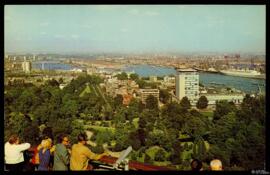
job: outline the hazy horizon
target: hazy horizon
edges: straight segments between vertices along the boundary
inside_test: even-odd
[[[266,30],[265,5],[46,5],[45,5],[6,5],[4,15],[4,33],[5,53],[44,53],[67,54],[113,53],[203,53],[265,53],[265,34]]]

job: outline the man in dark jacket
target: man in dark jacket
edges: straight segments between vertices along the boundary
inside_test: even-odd
[[[70,153],[67,147],[69,144],[69,140],[67,135],[63,134],[64,135],[60,135],[59,139],[59,143],[56,145],[54,155],[54,161],[53,170],[60,171],[66,171],[68,170],[68,166],[70,158]]]

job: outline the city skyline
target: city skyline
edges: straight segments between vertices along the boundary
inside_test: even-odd
[[[5,32],[5,52],[47,52],[60,53],[75,52],[79,53],[102,52],[210,52],[214,52],[265,53],[265,5],[155,5],[91,5],[86,6],[78,5],[38,5],[5,5]]]

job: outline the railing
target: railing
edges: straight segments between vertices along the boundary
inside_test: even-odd
[[[165,171],[174,170],[172,169],[167,167],[161,166],[152,165],[144,163],[142,163],[135,161],[128,161],[128,164],[129,170],[135,170],[152,171]],[[114,170],[125,170],[124,163],[121,167],[121,165],[116,169],[113,168],[113,166],[116,162],[118,158],[113,157],[109,156],[104,156],[98,161],[93,161],[94,167],[95,167]]]

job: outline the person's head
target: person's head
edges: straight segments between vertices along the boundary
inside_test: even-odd
[[[82,133],[80,133],[77,138],[79,140],[77,141],[83,144],[86,144],[87,138],[86,134]]]
[[[66,146],[70,145],[69,144],[69,139],[67,135],[65,134],[63,134],[59,136],[59,143],[61,143]]]
[[[192,172],[193,171],[200,171],[202,168],[202,162],[201,161],[197,159],[193,159],[191,163]]]
[[[219,171],[222,170],[222,163],[219,159],[215,159],[211,161],[210,164],[211,170]]]
[[[12,135],[11,135],[8,141],[10,144],[19,144],[19,139],[18,135],[14,134]]]
[[[47,139],[42,140],[41,145],[43,149],[50,149],[52,144],[52,140],[49,138]]]

